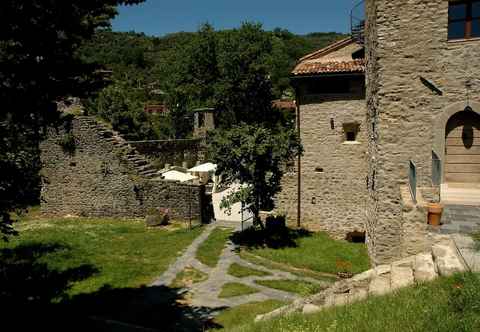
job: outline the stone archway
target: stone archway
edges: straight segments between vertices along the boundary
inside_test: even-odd
[[[441,162],[441,183],[446,183],[445,173],[446,165],[446,148],[447,126],[448,121],[456,114],[464,111],[467,106],[471,107],[471,112],[479,116],[480,116],[480,102],[471,101],[469,106],[464,102],[460,102],[454,103],[444,109],[442,113],[434,118],[433,131],[434,129],[434,139],[432,148],[436,155],[440,158]]]
[[[480,183],[480,115],[470,110],[465,110],[456,113],[450,117],[446,125],[445,142],[444,182],[449,183]]]

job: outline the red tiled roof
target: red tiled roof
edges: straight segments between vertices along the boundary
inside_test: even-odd
[[[280,109],[296,109],[296,106],[295,101],[291,100],[286,100],[278,99],[280,100],[276,100],[272,101],[272,105],[277,108]]]
[[[156,113],[160,114],[165,113],[169,113],[169,110],[166,105],[145,105],[144,110],[147,113]]]
[[[352,54],[350,52],[355,51],[355,41],[351,38],[346,38],[307,55],[301,58],[292,72],[294,76],[323,74],[336,73],[361,73],[365,72],[365,59],[354,59]],[[353,45],[353,50],[351,49]]]
[[[296,76],[301,75],[321,74],[332,73],[361,73],[365,72],[365,59],[357,59],[350,61],[340,61],[318,62],[303,62],[299,63],[293,71],[292,74]]]
[[[300,62],[307,60],[313,59],[317,59],[328,54],[338,50],[355,42],[351,37],[350,37],[340,40],[321,49],[306,55],[299,59]]]

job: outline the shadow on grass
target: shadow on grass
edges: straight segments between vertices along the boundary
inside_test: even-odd
[[[231,237],[232,242],[240,246],[250,248],[268,248],[277,249],[291,247],[297,247],[297,240],[301,238],[312,236],[313,233],[304,229],[293,229],[286,227],[275,228],[273,229],[267,227],[263,229],[252,227],[240,232],[234,233]]]
[[[86,280],[100,272],[94,265],[83,265],[63,270],[52,269],[44,262],[45,255],[61,250],[69,250],[69,248],[58,244],[33,244],[0,250],[0,302],[1,314],[0,323],[2,327],[11,326],[11,331],[21,331],[29,329],[53,331],[203,331],[209,328],[219,327],[211,321],[212,309],[192,307],[187,304],[182,304],[182,296],[178,290],[163,286],[155,287],[129,288],[116,289],[106,286],[92,293],[69,296],[68,292],[74,282]]]

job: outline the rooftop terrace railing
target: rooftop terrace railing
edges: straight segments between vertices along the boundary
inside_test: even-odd
[[[359,44],[364,45],[365,39],[365,23],[366,19],[365,12],[365,0],[360,1],[352,8],[350,16],[351,31],[351,35],[354,40]]]

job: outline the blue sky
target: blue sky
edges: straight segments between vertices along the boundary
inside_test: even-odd
[[[295,33],[304,34],[309,32],[328,31],[347,32],[350,24],[349,15],[351,9],[358,0],[234,0],[147,0],[147,2],[138,6],[119,8],[120,15],[113,22],[113,30],[118,31],[135,31],[157,36],[180,31],[196,31],[202,23],[209,22],[217,29],[237,27],[244,21],[253,21],[262,23],[267,31],[277,27],[285,28]]]

